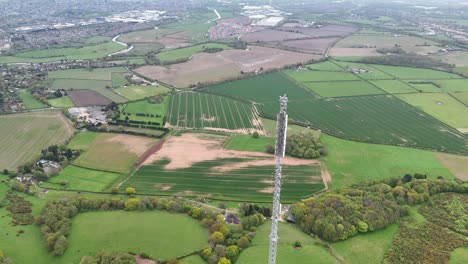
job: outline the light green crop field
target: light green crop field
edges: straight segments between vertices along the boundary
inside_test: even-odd
[[[452,95],[460,101],[464,103],[467,107],[468,105],[468,92],[458,92],[454,93],[451,93]]]
[[[468,107],[464,105],[449,95],[440,93],[420,93],[418,94],[403,94],[397,95],[399,98],[412,105],[422,110],[432,116],[438,119],[455,128],[460,129],[468,129]]]
[[[18,90],[17,89],[17,93],[21,99],[26,109],[36,109],[43,108],[48,107],[39,101],[33,96],[31,94],[28,90],[22,89]]]
[[[374,81],[369,81],[373,84],[383,90],[389,93],[395,94],[400,93],[416,93],[417,91],[411,86],[399,80],[372,80]]]
[[[303,85],[310,89],[318,94],[323,97],[339,97],[350,96],[371,95],[384,94],[385,92],[379,89],[367,82],[363,81],[337,81],[335,82],[311,82],[303,83]]]
[[[118,178],[121,174],[110,172],[99,171],[75,166],[73,165],[69,165],[60,172],[59,175],[52,177],[48,182],[48,186],[51,187],[51,186],[55,189],[77,190],[84,191],[93,191],[97,192],[102,191]],[[64,185],[65,182],[68,185]],[[56,184],[53,186],[50,184]]]
[[[131,101],[136,100],[143,99],[149,97],[165,94],[170,92],[172,90],[162,85],[157,86],[153,86],[151,85],[149,86],[132,86],[122,87],[115,89],[114,88],[114,92],[126,98]]]
[[[438,160],[431,151],[420,150],[409,148],[355,142],[336,138],[326,135],[322,135],[322,140],[327,148],[328,154],[324,159],[332,177],[332,188],[337,188],[355,183],[367,179],[381,179],[394,176],[402,176],[408,173],[421,173],[426,174],[431,178],[435,178],[440,175],[451,180],[455,176],[444,166]]]
[[[359,236],[353,237],[341,242],[333,243],[332,247],[340,256],[344,257],[345,263],[354,264],[362,264],[360,263],[375,264],[382,263],[386,252],[392,243],[393,238],[398,229],[398,224],[393,224],[382,230],[380,230],[366,234],[360,234]]]
[[[121,67],[112,67],[110,68],[96,68],[88,69],[71,69],[56,71],[52,71],[48,73],[48,77],[58,79],[76,79],[97,80],[103,80],[112,81],[112,73],[122,73],[127,72],[125,68]]]
[[[455,67],[454,70],[455,72],[463,75],[467,77],[468,77],[468,66],[462,66],[458,67]]]
[[[383,72],[401,79],[417,79],[415,80],[422,79],[454,79],[461,78],[460,76],[455,74],[439,71],[428,69],[417,68],[409,67],[402,67],[382,65],[371,65],[374,67]]]
[[[110,89],[106,88],[106,86],[110,88],[112,84],[111,81],[103,80],[96,80],[74,79],[54,79],[51,89],[80,90],[80,89],[89,90],[93,90],[110,99],[115,102],[119,103],[128,101],[127,99],[115,93]]]
[[[301,83],[308,82],[329,81],[327,82],[334,81],[343,81],[354,80],[356,81],[360,79],[353,74],[348,72],[337,72],[315,71],[304,71],[288,70],[283,71],[292,78]]]
[[[73,127],[66,117],[57,111],[42,111],[29,113],[6,115],[0,116],[0,150],[0,169],[7,169],[11,170],[15,169],[20,165],[27,162],[32,162],[40,157],[40,151],[44,148],[54,144],[62,144],[73,135]]]
[[[450,256],[449,264],[464,264],[468,258],[468,247],[464,247],[462,248],[458,248],[453,251]]]
[[[230,47],[224,44],[212,43],[205,43],[207,44],[202,44],[189,47],[176,49],[168,51],[165,51],[157,54],[156,57],[160,59],[161,63],[165,64],[169,64],[178,61],[182,60],[187,59],[193,55],[194,54],[199,52],[203,52],[205,49],[214,48],[220,48],[224,50],[227,49],[231,49]]]
[[[325,264],[338,262],[325,248],[316,244],[317,241],[304,233],[295,226],[293,225],[280,222],[278,232],[279,240],[278,244],[277,261],[278,264],[300,263],[309,263],[313,260],[314,263],[321,263]],[[246,264],[263,263],[268,259],[269,241],[269,236],[271,228],[271,223],[268,221],[259,227],[258,227],[251,244],[251,246],[241,253],[236,263],[241,264]],[[295,241],[300,241],[303,247],[297,250],[294,246]]]
[[[60,108],[70,108],[75,106],[71,99],[67,96],[63,96],[63,97],[51,99],[48,99],[48,103],[53,107]]]
[[[337,61],[336,63],[342,67],[346,71],[364,69],[362,70],[366,70],[369,72],[361,73],[357,74],[359,77],[367,80],[380,79],[393,79],[394,77],[382,72],[379,70],[375,68],[370,65],[366,64],[349,62],[343,62]]]
[[[146,123],[144,124],[150,126],[159,127],[163,126],[163,119],[167,112],[167,108],[168,100],[166,96],[161,104],[157,104],[151,103],[146,100],[133,102],[125,104],[119,106],[121,113],[119,120],[125,120],[126,117],[133,121],[137,121],[152,122],[151,124]],[[153,124],[157,122],[159,124]]]
[[[88,131],[81,131],[72,138],[69,142],[68,146],[70,149],[77,150],[88,150],[91,144],[96,138],[99,134],[99,133]]]
[[[413,88],[419,92],[424,93],[439,93],[444,92],[444,90],[438,87],[435,81],[431,80],[412,80],[410,81],[406,80],[405,83],[412,86]]]
[[[122,73],[117,72],[113,72],[112,75],[112,87],[119,87],[124,86],[129,84],[128,80],[125,77]]]
[[[468,79],[455,79],[453,80],[436,80],[435,82],[440,85],[441,85],[444,90],[450,92],[468,92]]]
[[[261,136],[258,138],[253,138],[252,135],[231,135],[228,140],[224,146],[224,148],[228,149],[237,150],[248,151],[252,151],[265,152],[267,145],[275,145],[275,138],[271,137],[267,137]]]
[[[139,156],[143,154],[146,150],[157,142],[157,140],[143,137],[119,134],[115,134],[99,133],[91,142],[87,150],[78,157],[72,164],[92,169],[101,170],[112,172],[123,173],[127,172],[137,160]],[[78,143],[72,143],[71,146],[83,145],[94,136],[89,136],[82,132],[80,138],[77,139]]]
[[[19,53],[14,56],[0,56],[0,63],[23,63],[30,62],[32,63],[49,62],[64,60],[85,60],[101,58],[106,56],[109,54],[123,49],[123,46],[112,42],[108,42],[95,45],[86,46],[79,48],[56,48],[41,50],[30,51]]]

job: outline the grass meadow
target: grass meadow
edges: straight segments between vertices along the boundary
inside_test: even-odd
[[[28,90],[20,89],[22,90],[17,90],[17,93],[18,95],[21,99],[24,107],[29,110],[34,109],[44,108],[47,106],[45,105],[39,101],[33,96],[31,94]]]
[[[458,100],[464,104],[468,107],[468,92],[462,92],[458,93],[452,93],[452,97],[453,96]]]
[[[302,263],[309,263],[313,260],[314,263],[321,263],[326,264],[339,263],[327,250],[326,248],[316,244],[317,241],[304,233],[295,226],[293,225],[280,222],[279,225],[278,235],[279,237],[277,253],[277,264]],[[241,253],[236,263],[241,264],[264,263],[267,261],[269,248],[269,236],[271,228],[271,222],[267,221],[258,228],[251,243],[251,246]],[[295,241],[300,241],[303,247],[297,250],[294,246]]]
[[[409,85],[399,80],[374,80],[370,82],[387,93],[395,94],[404,93],[414,93],[418,92],[416,89]]]
[[[464,264],[468,258],[468,247],[464,247],[462,248],[458,248],[453,251],[450,256],[449,264]]]
[[[438,160],[432,152],[428,151],[392,146],[379,145],[349,141],[325,135],[322,135],[322,140],[327,147],[328,155],[323,158],[327,166],[332,177],[331,188],[337,188],[353,184],[366,179],[381,179],[396,176],[402,176],[408,173],[421,173],[426,174],[431,178],[442,176],[448,179],[454,178],[454,175],[443,165]]]
[[[157,86],[130,86],[122,87],[114,89],[114,92],[122,96],[131,101],[143,99],[149,97],[165,94],[170,92],[172,90],[165,86],[161,85]]]
[[[227,149],[247,151],[252,151],[265,152],[267,145],[275,145],[275,138],[271,137],[267,137],[261,136],[259,138],[255,138],[250,135],[231,135],[223,147]]]
[[[70,108],[75,106],[72,100],[67,96],[65,96],[58,98],[48,99],[48,103],[53,107],[60,108]]]
[[[107,187],[113,183],[121,174],[110,172],[94,170],[75,166],[73,165],[69,165],[62,170],[58,175],[53,177],[46,183],[47,187],[56,189],[75,190],[92,191],[96,192],[103,191]]]
[[[422,110],[428,114],[438,119],[455,128],[461,128],[468,129],[468,107],[464,105],[458,101],[448,94],[440,93],[420,93],[416,94],[402,94],[398,95],[399,98],[412,105]]]
[[[6,115],[0,116],[0,133],[3,137],[0,137],[0,169],[7,169],[11,170],[15,169],[20,165],[27,162],[32,162],[40,157],[40,151],[44,148],[54,144],[62,144],[73,135],[73,128],[69,121],[59,111],[41,111],[29,113]]]

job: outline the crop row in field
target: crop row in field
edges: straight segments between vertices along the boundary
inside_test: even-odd
[[[238,101],[225,97],[204,93],[185,92],[176,94],[170,97],[169,112],[168,120],[172,126],[191,128],[218,128],[234,130],[249,130],[251,129],[262,130],[261,124],[253,108],[250,104]]]
[[[0,149],[0,168],[12,170],[27,162],[31,162],[40,157],[40,151],[44,148],[54,144],[62,144],[73,135],[73,130],[72,126],[66,118],[60,112],[54,111],[45,111],[39,112],[9,115],[5,115],[0,117]]]
[[[347,82],[339,81],[335,82],[331,81],[329,82],[311,82],[303,83],[304,86],[310,89],[318,94],[323,97],[339,97],[350,96],[369,95],[384,94],[384,91],[365,81],[345,81]]]
[[[168,161],[162,160],[151,165],[143,166],[132,176],[128,180],[124,182],[122,187],[135,187],[138,193],[149,194],[162,194],[197,195],[208,194],[218,198],[233,199],[240,200],[244,199],[258,201],[271,201],[272,192],[272,175],[273,171],[271,166],[255,166],[235,169],[221,172],[216,170],[214,167],[233,164],[243,161],[238,159],[219,159],[221,160],[199,162],[188,168],[181,169],[167,170],[163,168]],[[283,177],[282,202],[295,201],[308,196],[324,188],[320,178],[321,171],[319,165],[309,165],[305,166],[283,166]]]

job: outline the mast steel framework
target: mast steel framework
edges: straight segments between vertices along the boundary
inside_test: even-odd
[[[281,184],[282,160],[285,154],[288,115],[287,114],[287,104],[288,100],[286,95],[279,97],[280,107],[280,111],[277,115],[276,139],[275,152],[275,166],[274,183],[273,206],[271,219],[272,223],[270,238],[269,259],[269,264],[275,264],[276,262],[277,249],[278,235],[278,220],[280,216],[281,206],[280,202]]]

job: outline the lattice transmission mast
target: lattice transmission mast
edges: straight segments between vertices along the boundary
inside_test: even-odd
[[[282,160],[285,154],[287,127],[288,114],[287,116],[287,104],[288,100],[286,95],[279,97],[280,107],[280,111],[277,115],[276,141],[275,152],[275,159],[276,161],[275,166],[274,183],[273,206],[271,220],[272,218],[272,224],[270,237],[269,260],[268,264],[275,264],[276,262],[277,249],[278,235],[278,220],[280,216],[281,206],[280,202],[281,182],[282,164]]]

